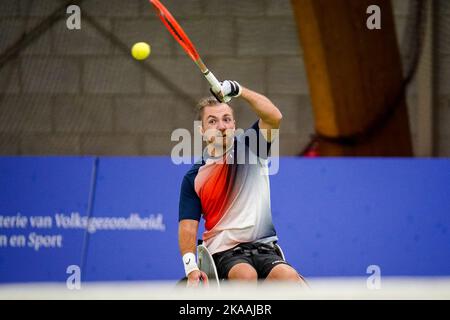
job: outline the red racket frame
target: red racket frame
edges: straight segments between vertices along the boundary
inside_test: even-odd
[[[182,47],[189,56],[196,62],[200,57],[195,47],[190,40],[182,28],[176,20],[171,14],[165,6],[158,0],[150,0],[150,2],[154,7],[158,13],[158,15],[161,20],[172,35]]]

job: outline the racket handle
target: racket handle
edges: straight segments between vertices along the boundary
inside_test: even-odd
[[[222,97],[221,85],[217,78],[214,75],[206,66],[200,58],[195,61],[195,62],[202,72],[209,83],[212,91],[215,96],[219,96],[223,99],[218,99],[219,101],[228,102],[231,100],[231,97],[225,96],[227,97]]]
[[[227,103],[228,102],[231,100],[231,97],[227,96],[223,97],[222,94],[221,87],[220,83],[214,75],[213,73],[208,70],[204,73],[205,78],[207,79],[211,86],[211,90],[212,92],[216,97],[216,99],[218,95],[222,99],[218,99],[219,101]]]
[[[207,80],[210,84],[212,89],[216,94],[221,92],[221,87],[220,83],[213,73],[208,70],[207,69],[205,73],[204,71],[204,75]]]

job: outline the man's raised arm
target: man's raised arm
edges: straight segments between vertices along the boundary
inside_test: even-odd
[[[238,82],[229,80],[222,81],[222,90],[224,95],[234,98],[241,97],[249,103],[252,109],[260,119],[259,122],[259,128],[263,129],[262,132],[267,141],[271,141],[273,136],[271,130],[279,128],[282,119],[282,115],[280,111],[268,98],[263,95],[242,86]]]

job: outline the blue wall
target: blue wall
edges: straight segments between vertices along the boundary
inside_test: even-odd
[[[21,216],[53,216],[56,212],[77,211],[82,215],[86,215],[89,195],[93,158],[33,158],[9,157],[0,159],[0,216],[17,216],[19,212]],[[6,235],[9,241],[13,235],[24,235],[28,238],[29,234],[62,235],[63,239],[63,247],[59,249],[42,249],[36,250],[28,245],[24,248],[11,247],[9,242],[7,247],[0,247],[0,282],[61,280],[66,277],[66,269],[68,265],[80,265],[83,246],[84,231],[79,229],[67,230],[53,228],[31,228],[29,222],[27,228],[10,228],[0,227],[0,237]]]
[[[77,157],[0,157],[0,217],[20,216],[28,219],[27,228],[0,225],[0,282],[43,281],[66,281],[66,266],[77,265],[82,266],[82,280],[157,280],[178,279],[184,276],[177,245],[178,192],[181,179],[189,165],[175,166],[168,157],[111,158]],[[279,173],[271,177],[273,219],[288,261],[306,276],[365,276],[368,265],[378,265],[383,275],[450,275],[450,159],[317,159],[281,158]],[[80,217],[128,218],[133,214],[141,218],[162,217],[163,225],[149,230],[100,230],[89,232],[82,228],[65,228],[56,222],[57,213],[69,218],[73,212]],[[61,246],[35,249],[29,241],[31,234],[61,236]],[[46,216],[53,222],[49,228],[30,226],[31,217]],[[27,239],[23,247],[11,247],[11,235],[22,235]]]

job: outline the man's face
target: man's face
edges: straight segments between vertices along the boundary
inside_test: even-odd
[[[232,109],[226,104],[222,103],[222,104],[213,106],[205,107],[203,111],[202,125],[203,133],[207,140],[208,144],[213,142],[216,147],[220,148],[221,146],[225,148],[231,144],[233,140],[235,128],[235,122]]]

